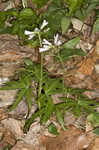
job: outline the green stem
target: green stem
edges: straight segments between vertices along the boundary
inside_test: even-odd
[[[41,54],[41,60],[40,73],[40,78],[39,89],[38,96],[42,95],[41,94],[42,86],[43,74],[43,54]]]
[[[63,91],[63,95],[65,92],[65,88],[64,84],[65,86],[64,82],[65,74],[65,69],[63,61],[59,53],[58,52],[58,57],[60,61],[62,66],[62,70],[63,74],[62,79]]]
[[[40,79],[39,84],[38,97],[40,97],[42,88],[43,74],[43,53],[41,53],[41,60],[40,73]],[[42,42],[40,34],[38,34],[40,45],[41,48],[42,46]],[[39,101],[38,104],[39,110],[41,107],[41,105]]]

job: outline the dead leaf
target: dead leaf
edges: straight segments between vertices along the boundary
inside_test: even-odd
[[[95,139],[90,145],[87,149],[88,150],[99,150],[99,137],[96,137]]]
[[[16,141],[14,134],[8,129],[7,128],[3,128],[2,131],[4,136],[3,139],[4,144],[5,143],[10,143],[8,144],[14,145]]]
[[[0,121],[5,119],[8,118],[8,114],[6,110],[4,108],[0,108]]]
[[[83,63],[82,61],[81,67],[78,69],[78,73],[79,72],[85,75],[91,75],[94,68],[94,63],[91,58],[86,59]]]
[[[70,126],[66,131],[61,131],[59,135],[60,136],[58,136],[55,138],[46,138],[45,142],[46,148],[48,150],[61,150],[59,149],[64,150],[80,150],[87,147],[89,143],[89,141],[87,139],[86,135],[84,135],[82,131],[81,131],[75,127],[74,126]]]
[[[94,90],[99,89],[99,75],[95,70],[96,63],[98,65],[97,63],[99,63],[99,55],[98,55],[96,50],[99,49],[98,46],[98,42],[97,40],[96,47],[93,49],[92,49],[90,53],[85,57],[84,58],[83,60],[79,60],[79,61],[75,66],[75,67],[71,69],[67,69],[66,75],[65,78],[65,84],[70,86],[74,88],[81,88],[94,89],[96,89]]]

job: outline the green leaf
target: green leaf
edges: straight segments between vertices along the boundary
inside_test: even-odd
[[[47,3],[48,0],[32,0],[33,3],[36,4],[38,9],[40,8]]]
[[[18,17],[19,14],[17,10],[12,8],[13,9],[8,9],[7,11],[7,15],[13,17],[11,16]]]
[[[40,116],[44,111],[44,109],[42,109],[34,113],[31,117],[30,119],[29,117],[28,121],[27,119],[24,127],[24,130],[25,134],[28,130],[30,126],[36,118]]]
[[[43,86],[44,90],[48,96],[49,95],[56,94],[58,91],[59,93],[62,92],[62,85],[59,78],[52,79],[50,78],[46,78],[48,79],[44,82],[47,83]]]
[[[4,23],[7,18],[7,13],[3,11],[1,11],[0,14],[0,24],[1,26],[3,22]]]
[[[74,49],[64,48],[60,51],[60,55],[63,61],[63,62],[68,60],[74,56],[76,55],[77,56],[84,56],[87,54],[85,52],[80,49]],[[60,61],[58,57],[57,58],[57,54],[54,58],[55,61],[58,62]]]
[[[94,33],[99,32],[99,17],[95,22],[93,27],[93,31]]]
[[[0,90],[10,90],[21,89],[25,88],[25,85],[22,81],[21,83],[18,79],[18,81],[12,81],[5,83],[1,88],[0,86]]]
[[[48,101],[44,110],[44,113],[41,119],[41,122],[44,124],[49,120],[53,112],[54,108],[53,99],[52,101],[51,97],[47,96],[49,97],[47,97]]]
[[[56,109],[56,117],[61,126],[62,126],[63,130],[67,130],[66,129],[64,126],[64,121],[62,112],[57,108]]]
[[[67,42],[63,45],[63,48],[67,48],[72,49],[79,43],[80,39],[80,37],[77,37]]]
[[[69,17],[63,17],[61,21],[62,34],[64,34],[67,30],[69,27],[71,22],[71,18]]]
[[[27,66],[32,65],[33,65],[33,62],[29,59],[25,58],[24,61]]]
[[[57,129],[54,123],[51,123],[48,127],[48,132],[53,133],[51,134],[58,135],[59,134]]]
[[[35,15],[34,11],[30,8],[25,8],[21,10],[19,17],[24,19],[32,17],[35,17]]]
[[[88,118],[88,121],[92,123],[94,127],[95,127],[99,126],[99,113],[93,113],[89,114],[87,118]]]
[[[26,91],[26,89],[24,89],[20,91],[19,92],[16,99],[14,103],[10,108],[10,111],[13,111],[18,105],[22,99]]]
[[[30,75],[29,74],[27,75],[23,78],[23,80],[26,86],[24,87],[28,89],[31,85],[31,83],[32,79]]]
[[[30,112],[32,105],[32,98],[31,100],[32,92],[32,88],[28,88],[26,92],[27,101],[28,107],[28,114]]]
[[[55,31],[56,33],[60,26],[60,21],[61,19],[64,15],[64,11],[61,7],[56,4],[58,0],[53,2],[55,2],[55,4],[51,4],[48,8],[48,11],[45,13],[45,17],[48,22],[48,23],[51,33],[55,34]]]
[[[92,132],[95,134],[99,136],[99,127],[97,128]]]
[[[68,0],[70,5],[69,7],[70,11],[69,10],[69,15],[71,15],[80,7],[83,2],[83,0]]]

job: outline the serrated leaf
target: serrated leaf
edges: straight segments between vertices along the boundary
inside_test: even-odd
[[[47,82],[44,89],[47,95],[48,95],[52,94],[53,90],[57,87],[58,80],[56,79],[57,80],[53,79],[48,81]]]
[[[48,132],[53,133],[51,134],[58,135],[59,134],[57,129],[54,123],[51,123],[48,127]]]
[[[8,9],[7,11],[7,15],[11,16],[18,17],[19,14],[17,10],[12,8],[13,9]]]
[[[80,6],[83,2],[83,0],[69,0],[70,6],[69,5],[70,12],[69,10],[69,15],[72,15]]]
[[[67,130],[66,129],[64,126],[64,121],[62,112],[58,109],[56,107],[56,117],[58,121],[63,129],[63,130]]]
[[[1,11],[0,14],[0,24],[1,26],[3,22],[4,23],[7,18],[7,13],[5,11]]]
[[[48,101],[44,110],[44,113],[42,117],[41,122],[45,124],[50,118],[53,112],[54,108],[53,99],[52,101],[51,97],[47,96],[49,97],[47,97]]]
[[[30,87],[32,78],[31,77],[30,75],[26,75],[23,79],[23,81],[25,84],[25,88],[29,89],[28,88]]]
[[[21,89],[25,88],[25,84],[23,82],[17,81],[12,81],[5,83],[1,88],[0,86],[0,90],[10,90]]]
[[[95,128],[96,127],[99,126],[99,113],[92,113],[90,114],[89,114],[87,118],[89,122],[91,122]]]
[[[61,25],[62,33],[63,34],[66,32],[69,27],[71,22],[71,18],[69,17],[63,17],[61,21]]]
[[[63,48],[67,48],[72,49],[79,43],[80,39],[80,37],[77,37],[67,42],[63,45]]]
[[[32,94],[31,96],[32,92],[32,89],[30,88],[28,88],[26,92],[27,101],[28,107],[28,114],[30,112],[32,105],[32,100],[31,98]]]
[[[25,19],[23,18],[27,19],[26,18],[34,17],[35,15],[34,11],[30,8],[25,8],[21,10],[19,17]]]
[[[10,108],[10,111],[13,111],[18,105],[22,99],[26,91],[26,89],[24,89],[20,91],[19,92],[16,99],[14,103]]]

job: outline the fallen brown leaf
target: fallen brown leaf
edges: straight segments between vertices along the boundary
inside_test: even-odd
[[[48,138],[44,139],[43,144],[47,145],[46,146],[46,150],[82,150],[84,148],[88,147],[89,143],[87,136],[81,131],[75,127],[73,126],[69,126],[69,128],[65,131],[61,131],[59,135],[55,138],[46,137]]]
[[[0,108],[0,121],[5,119],[8,118],[8,114],[6,110],[4,108]]]

